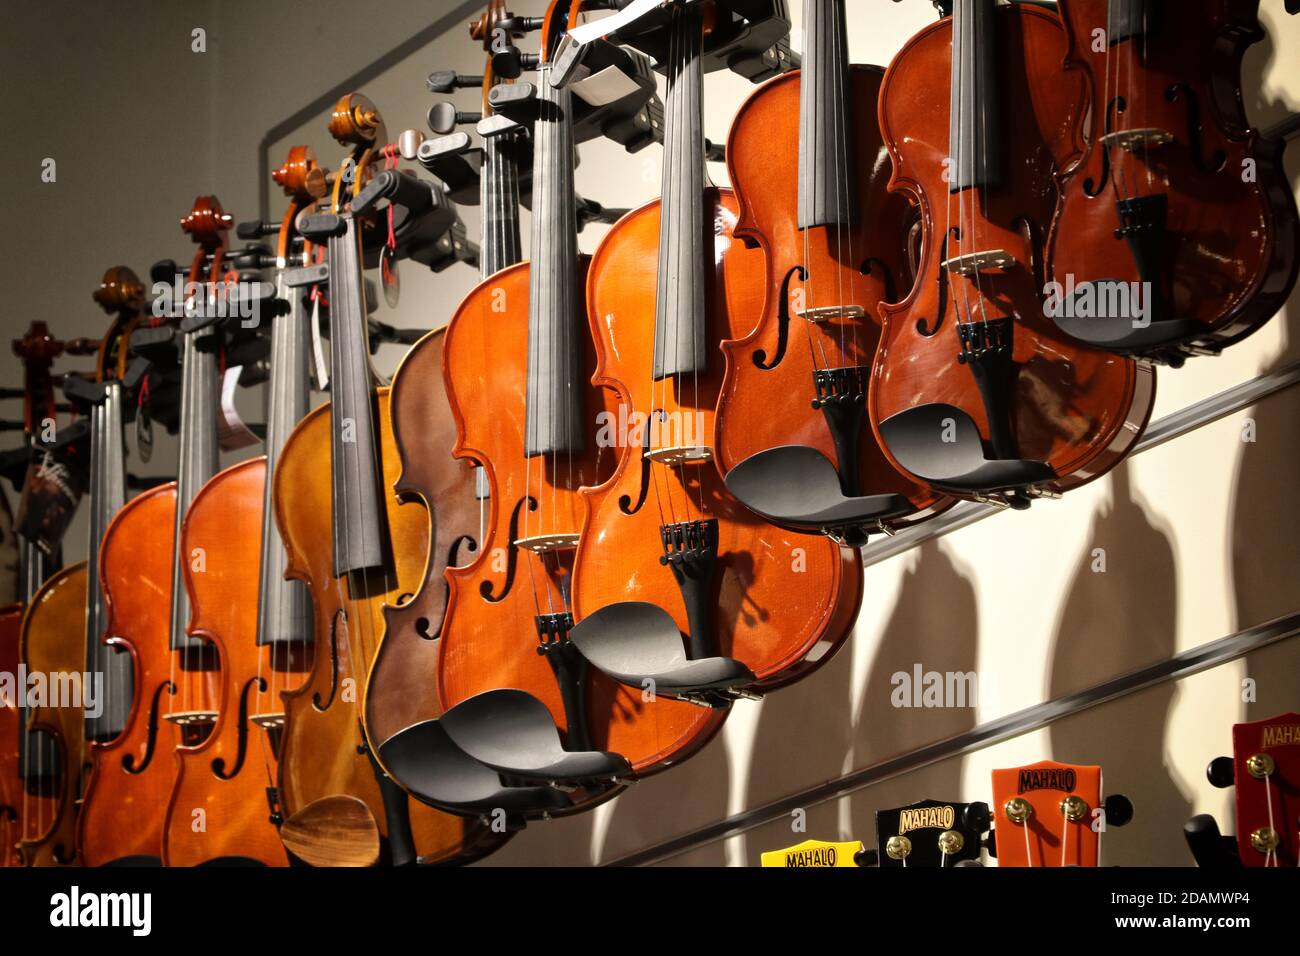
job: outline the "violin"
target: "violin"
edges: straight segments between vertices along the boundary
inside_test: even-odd
[[[1080,344],[1067,336],[1045,315],[1044,236],[1054,214],[1057,176],[1074,162],[1081,148],[1073,134],[1085,102],[1081,75],[1061,72],[1065,37],[1055,14],[1030,4],[996,5],[994,0],[957,0],[950,16],[923,30],[903,47],[886,73],[880,93],[880,124],[894,166],[889,188],[906,193],[922,210],[922,242],[916,281],[902,302],[883,304],[884,330],[874,362],[867,412],[887,457],[906,475],[943,494],[1023,509],[1037,497],[1052,497],[1105,473],[1132,447],[1150,417],[1155,374],[1148,364]]]
[[[728,35],[740,17],[724,4],[672,4],[663,23],[639,34],[639,22],[627,23],[625,41],[667,47],[663,198],[634,210],[613,227],[594,254],[587,285],[587,310],[598,359],[593,381],[618,395],[628,434],[617,434],[618,462],[609,481],[583,491],[586,527],[574,565],[575,646],[612,681],[594,685],[593,694],[607,731],[602,743],[644,774],[694,753],[720,726],[732,702],[797,680],[827,661],[847,636],[861,601],[862,578],[856,557],[825,536],[777,528],[743,506],[724,485],[715,454],[715,411],[725,371],[718,343],[743,336],[762,302],[766,276],[762,253],[735,240],[738,205],[732,192],[706,186],[701,110],[705,59],[725,64]],[[611,17],[570,31],[570,49],[579,57],[589,34],[610,25]]]
[[[29,673],[80,675],[84,703],[87,679],[97,675],[98,715],[86,713],[82,706],[36,706],[27,714],[26,784],[18,852],[25,866],[71,865],[79,862],[76,846],[78,807],[88,769],[88,741],[113,737],[124,723],[123,698],[130,700],[130,658],[99,642],[105,611],[98,575],[98,545],[110,520],[126,501],[126,479],[123,423],[145,373],[143,361],[131,362],[127,342],[142,322],[145,288],[132,270],[120,265],[106,271],[93,298],[113,318],[109,331],[99,345],[93,382],[71,376],[64,379],[65,395],[86,414],[62,432],[58,443],[89,445],[88,560],[61,569],[32,597],[23,624],[21,659]]]
[[[309,147],[296,146],[272,176],[291,199],[280,223],[242,223],[238,231],[242,238],[258,239],[269,233],[276,235],[275,253],[264,263],[275,269],[275,303],[285,304],[270,316],[271,349],[266,453],[227,468],[206,483],[189,506],[181,532],[181,554],[204,554],[202,567],[186,561],[183,578],[191,607],[188,633],[212,644],[219,660],[219,681],[212,732],[198,745],[178,747],[176,778],[167,809],[162,846],[163,865],[184,866],[225,859],[275,866],[288,866],[288,857],[278,834],[279,808],[275,799],[279,740],[283,722],[281,691],[302,685],[311,666],[313,636],[310,597],[302,582],[284,580],[285,556],[269,507],[270,475],[289,433],[310,408],[311,310],[302,277],[310,271],[312,248],[297,236],[296,221],[326,194],[325,174]],[[196,814],[202,814],[203,828],[195,828]]]
[[[274,472],[272,495],[276,523],[287,552],[286,576],[305,583],[311,596],[315,623],[315,655],[309,677],[299,688],[282,690],[284,721],[278,790],[285,820],[280,834],[291,854],[313,865],[370,865],[382,859],[395,865],[445,862],[475,849],[474,831],[467,821],[411,801],[375,759],[362,722],[368,678],[384,632],[384,611],[412,593],[430,549],[429,517],[421,508],[403,507],[385,490],[397,482],[399,461],[389,414],[390,390],[372,382],[363,283],[363,239],[378,231],[358,202],[389,139],[381,115],[365,96],[350,93],[335,104],[329,132],[351,150],[333,179],[329,210],[298,221],[303,238],[326,245],[331,337],[331,401],[307,414],[288,438]],[[376,176],[424,204],[445,211],[441,194],[407,174],[389,171]]]
[[[915,217],[904,195],[887,192],[890,166],[875,111],[884,70],[849,63],[843,0],[804,0],[805,51],[801,68],[768,82],[745,101],[732,124],[725,157],[739,209],[733,237],[765,251],[768,294],[750,331],[721,343],[726,360],[715,425],[717,461],[730,491],[748,507],[779,525],[825,533],[859,547],[870,532],[895,531],[944,510],[952,501],[898,473],[882,453],[866,415],[867,390],[881,329],[878,308],[910,283],[907,243]],[[772,176],[773,165],[799,174]]]
[[[1065,180],[1059,210],[1047,250],[1049,273],[1055,284],[1051,315],[1057,326],[1078,341],[1122,354],[1136,355],[1177,367],[1190,356],[1215,354],[1252,333],[1277,312],[1291,293],[1299,267],[1300,221],[1282,161],[1283,139],[1271,139],[1250,127],[1243,106],[1241,68],[1246,49],[1264,37],[1254,0],[1196,0],[1175,5],[1145,0],[1062,0],[1057,7],[1068,38],[1067,69],[1084,80],[1091,108],[1078,116],[1085,153]]]
[[[77,826],[77,843],[83,864],[90,866],[112,863],[161,864],[164,819],[177,776],[176,747],[201,743],[213,729],[219,698],[217,659],[213,643],[186,633],[192,612],[183,577],[184,564],[207,563],[204,555],[187,555],[180,551],[184,518],[198,491],[217,472],[217,380],[223,333],[204,304],[216,299],[214,288],[234,277],[224,272],[225,234],[232,221],[215,196],[198,197],[180,226],[199,246],[189,267],[187,288],[203,290],[186,302],[186,316],[179,326],[163,325],[135,331],[131,344],[134,350],[178,351],[181,357],[180,444],[177,479],[143,492],[119,510],[106,530],[99,552],[99,576],[107,611],[102,640],[129,653],[133,669],[130,713],[122,732],[110,741],[90,743],[91,769]]]

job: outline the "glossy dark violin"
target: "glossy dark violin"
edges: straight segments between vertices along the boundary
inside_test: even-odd
[[[280,834],[290,852],[312,865],[370,865],[381,859],[396,864],[447,862],[472,850],[471,823],[411,801],[376,762],[362,723],[368,678],[384,633],[384,607],[398,605],[413,593],[430,547],[429,522],[421,508],[402,508],[389,490],[398,477],[399,462],[389,415],[390,392],[372,380],[363,268],[381,255],[406,256],[438,269],[456,260],[448,236],[455,216],[441,191],[405,172],[374,169],[391,151],[382,117],[366,97],[351,93],[337,101],[330,123],[331,135],[349,148],[322,211],[298,220],[302,236],[328,250],[316,280],[329,289],[331,401],[308,414],[287,439],[274,472],[272,496],[276,523],[287,552],[286,575],[305,583],[312,598],[315,653],[309,677],[299,688],[283,690],[284,722],[278,793],[285,818]],[[373,205],[386,196],[393,214],[374,216]],[[397,244],[379,252],[390,231]]]
[[[256,320],[269,325],[271,341],[265,453],[223,470],[201,488],[187,511],[181,533],[181,554],[203,554],[202,566],[186,561],[183,578],[192,610],[187,633],[211,643],[218,657],[219,677],[212,731],[200,744],[178,747],[176,779],[167,809],[162,848],[163,865],[184,866],[222,860],[285,866],[289,860],[278,834],[279,808],[274,796],[277,783],[278,748],[283,721],[281,691],[302,685],[310,667],[314,636],[309,593],[301,582],[285,580],[285,553],[274,525],[268,477],[291,430],[309,409],[312,306],[307,300],[312,252],[296,233],[296,222],[326,193],[326,175],[309,147],[296,146],[272,176],[291,198],[280,223],[241,223],[237,233],[245,239],[274,235],[276,247],[257,264],[274,270],[275,295]]]
[[[32,792],[23,817],[19,852],[26,866],[70,865],[79,861],[76,845],[78,812],[89,769],[89,743],[112,740],[124,726],[131,696],[132,669],[129,656],[102,643],[105,608],[99,577],[99,544],[112,518],[126,501],[127,485],[123,431],[148,372],[145,360],[131,358],[127,342],[143,321],[144,287],[131,269],[121,266],[107,270],[93,298],[114,320],[98,351],[94,380],[66,376],[63,386],[66,397],[85,414],[60,434],[59,442],[88,447],[90,477],[87,500],[89,516],[88,559],[57,572],[34,597],[24,624],[22,660],[31,673],[90,675],[98,679],[95,714],[76,706],[34,707],[28,717],[33,733],[48,740],[48,745],[28,754]]]
[[[1247,48],[1263,38],[1256,0],[1063,0],[1057,5],[1069,39],[1067,69],[1084,79],[1091,108],[1079,115],[1085,153],[1064,182],[1060,208],[1047,252],[1050,276],[1055,283],[1050,312],[1057,326],[1080,342],[1177,366],[1190,356],[1214,354],[1247,336],[1275,314],[1291,293],[1299,267],[1300,219],[1282,160],[1284,140],[1268,138],[1249,126],[1242,98],[1241,64]]]
[[[916,280],[903,302],[883,305],[884,327],[868,397],[869,417],[886,454],[903,473],[944,494],[1024,509],[1037,497],[1057,495],[1106,472],[1132,447],[1150,415],[1155,375],[1148,365],[1072,341],[1046,315],[1043,251],[1057,196],[1056,177],[1076,160],[1081,148],[1074,135],[1085,103],[1082,77],[1060,72],[1066,41],[1055,14],[1031,4],[996,5],[994,0],[956,0],[951,15],[914,36],[893,60],[880,90],[880,123],[894,165],[890,188],[905,192],[922,210],[922,243]]]
[[[592,685],[606,735],[597,742],[624,755],[639,772],[663,768],[695,752],[724,721],[731,701],[797,680],[828,660],[846,638],[861,601],[862,578],[856,557],[824,536],[779,529],[748,510],[728,491],[716,466],[714,413],[725,370],[719,342],[746,334],[766,291],[763,255],[734,239],[738,208],[732,193],[707,186],[701,112],[704,72],[726,65],[729,45],[775,24],[785,32],[784,4],[762,5],[767,18],[750,22],[738,13],[739,5],[675,3],[633,19],[610,18],[571,30],[564,59],[584,63],[587,44],[605,35],[661,52],[666,77],[663,197],[628,214],[607,234],[594,256],[587,284],[587,310],[598,359],[594,381],[619,396],[621,426],[610,429],[619,462],[611,479],[583,492],[587,525],[574,564],[574,646],[612,682]]]
[[[174,752],[179,745],[197,745],[212,731],[219,692],[215,646],[187,633],[191,610],[183,576],[183,564],[207,561],[203,555],[186,555],[179,550],[185,513],[203,485],[216,473],[218,460],[217,408],[219,367],[224,336],[213,309],[218,287],[235,278],[225,270],[225,238],[232,221],[214,196],[200,196],[180,225],[198,245],[187,276],[188,296],[181,323],[137,330],[130,341],[133,351],[180,355],[181,383],[177,480],[139,494],[120,510],[109,525],[100,548],[99,576],[107,611],[102,640],[129,653],[133,668],[132,701],[125,727],[113,740],[90,744],[92,766],[78,822],[78,848],[84,865],[129,862],[147,865],[161,863],[165,814],[179,768]]]
[[[906,250],[915,216],[903,194],[887,192],[890,162],[880,136],[876,107],[883,69],[849,63],[844,0],[804,0],[804,53],[801,67],[767,83],[742,105],[731,128],[725,156],[739,208],[734,237],[763,249],[766,259],[766,297],[751,329],[743,337],[722,342],[726,367],[715,423],[717,460],[730,491],[748,507],[778,524],[809,531],[825,531],[848,544],[861,545],[869,533],[901,528],[940,511],[952,501],[900,475],[881,452],[866,415],[867,392],[880,331],[879,303],[896,300],[911,281]],[[772,175],[774,163],[798,175]]]

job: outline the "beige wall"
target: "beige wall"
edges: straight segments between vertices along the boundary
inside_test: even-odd
[[[1024,514],[1003,514],[867,570],[867,599],[853,639],[835,661],[801,685],[735,708],[722,734],[697,758],[581,818],[528,827],[489,864],[602,862],[922,744],[1288,612],[1299,606],[1296,486],[1300,486],[1300,394],[1285,393],[1132,460],[1110,477]],[[456,3],[386,3],[383,17],[357,16],[355,3],[269,4],[230,0],[219,4],[118,3],[112,12],[47,3],[5,5],[0,23],[12,90],[4,106],[17,156],[7,206],[13,214],[0,251],[5,333],[41,316],[61,335],[89,334],[103,325],[89,295],[105,265],[124,260],[139,270],[187,248],[175,222],[197,192],[215,190],[238,218],[256,214],[258,145],[267,131],[377,57],[456,9]],[[1015,739],[808,810],[808,836],[872,840],[872,810],[927,797],[989,800],[989,770],[1048,757],[1104,765],[1107,788],[1131,795],[1138,808],[1134,825],[1105,837],[1107,862],[1187,864],[1180,824],[1195,811],[1231,818],[1230,797],[1204,781],[1204,764],[1228,748],[1230,723],[1300,708],[1300,644],[1292,642],[1185,680],[1155,688]],[[1300,307],[1294,304],[1251,339],[1222,357],[1159,375],[1157,417],[1300,357]],[[1266,126],[1300,105],[1300,19],[1284,15],[1280,0],[1264,0],[1262,16],[1271,36],[1246,57],[1247,105],[1252,122]],[[424,124],[424,75],[437,68],[477,72],[482,58],[456,27],[364,84],[393,131]],[[976,710],[896,710],[889,705],[890,675],[919,661],[928,670],[976,670],[996,680],[997,692]],[[631,206],[656,196],[659,149],[629,157],[610,145],[591,144],[583,150],[578,189],[608,206]],[[928,3],[850,0],[850,42],[855,61],[884,63],[932,14]],[[463,266],[437,276],[404,271],[401,307],[381,319],[409,327],[436,327],[477,277]],[[710,844],[673,862],[754,864],[760,851],[801,841],[785,824],[774,824],[725,843]],[[750,85],[729,74],[708,79],[706,135],[719,142]],[[338,162],[321,113],[269,147],[275,162],[297,141],[313,144],[327,166]],[[189,28],[208,22],[208,59],[189,53]],[[39,161],[46,154],[59,158],[59,184],[39,184]],[[381,373],[395,369],[401,350],[385,346],[376,360]],[[1107,572],[1094,575],[1087,562],[1094,548],[1106,548]],[[1241,680],[1258,680],[1258,703],[1242,703]],[[518,0],[516,13],[541,13],[543,0]],[[590,252],[605,230],[592,227],[581,241]],[[1246,418],[1255,420],[1256,442],[1240,440]],[[17,365],[4,354],[0,374],[11,382]],[[1300,167],[1295,147],[1286,165],[1294,185]],[[461,108],[476,109],[473,91],[462,92]],[[160,445],[154,467],[173,453]]]

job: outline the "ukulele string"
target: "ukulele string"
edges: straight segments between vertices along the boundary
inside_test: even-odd
[[[1022,827],[1025,842],[1026,862],[1026,866],[1032,868],[1033,862],[1030,845],[1028,821],[1026,820],[1018,825]]]
[[[1264,787],[1268,819],[1268,826],[1270,831],[1276,833],[1274,810],[1273,804],[1272,775],[1267,773],[1264,778]],[[1264,867],[1277,867],[1279,863],[1275,847],[1270,847],[1265,855]]]
[[[1059,866],[1063,868],[1066,866],[1069,834],[1071,828],[1069,824],[1069,820],[1063,815],[1064,823],[1062,833],[1060,862]]]

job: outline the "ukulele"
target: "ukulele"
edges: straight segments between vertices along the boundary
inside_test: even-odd
[[[1132,802],[1118,793],[1102,800],[1101,767],[1077,766],[1046,760],[1032,765],[992,771],[994,830],[989,852],[997,858],[999,866],[1032,867],[1098,866],[1099,834],[1108,826],[1123,826],[1132,820]]]
[[[62,569],[34,596],[24,623],[22,659],[29,672],[98,675],[99,715],[90,714],[77,707],[35,707],[29,715],[30,728],[49,743],[28,757],[32,776],[31,793],[23,815],[19,851],[25,865],[44,866],[77,864],[76,833],[79,806],[89,770],[88,743],[111,740],[124,726],[131,698],[132,676],[130,656],[101,642],[106,612],[99,576],[99,544],[111,520],[125,502],[127,489],[123,427],[134,409],[139,391],[150,374],[147,360],[131,357],[127,342],[142,322],[145,288],[131,269],[121,266],[108,269],[93,297],[114,319],[99,347],[93,381],[70,375],[62,382],[66,398],[85,413],[59,436],[60,443],[89,445],[88,560]]]
[[[1235,787],[1235,837],[1221,837],[1213,816],[1199,815],[1187,823],[1184,832],[1198,865],[1208,867],[1296,867],[1300,859],[1300,714],[1288,713],[1267,719],[1233,725],[1233,757],[1216,757],[1207,768],[1207,778],[1217,788]]]
[[[926,799],[903,807],[880,810],[875,813],[877,845],[870,862],[883,868],[944,868],[956,866],[979,866],[983,839],[991,827],[991,813],[987,804],[980,802],[964,803]]]
[[[1056,284],[1049,314],[1059,328],[1080,342],[1177,366],[1193,355],[1213,355],[1252,333],[1277,312],[1293,289],[1299,265],[1300,219],[1282,161],[1283,139],[1270,139],[1249,126],[1243,104],[1241,70],[1246,48],[1265,37],[1258,19],[1258,0],[1060,0],[1059,13],[1069,39],[1067,70],[1085,79],[1092,109],[1078,115],[1086,152],[1064,181],[1061,202],[1047,250],[1049,274]]]
[[[274,526],[267,479],[291,430],[309,409],[312,305],[307,302],[304,275],[311,276],[312,247],[297,236],[296,223],[326,192],[325,174],[310,148],[296,145],[272,175],[291,200],[280,223],[241,223],[237,231],[242,239],[276,236],[275,254],[256,264],[274,269],[275,295],[259,313],[259,322],[270,322],[271,351],[265,454],[227,468],[205,484],[189,506],[181,532],[181,554],[205,556],[202,565],[184,564],[184,582],[192,610],[187,633],[211,643],[218,658],[219,674],[211,733],[202,742],[177,748],[177,772],[164,823],[162,854],[164,866],[187,866],[224,859],[283,867],[289,860],[276,830],[280,819],[276,788],[279,738],[283,725],[281,691],[301,686],[311,665],[313,632],[309,594],[301,582],[284,580],[285,552]]]
[[[908,194],[921,208],[922,240],[916,281],[902,302],[883,304],[884,328],[867,403],[871,422],[886,454],[903,473],[944,494],[1021,509],[1102,475],[1130,450],[1150,416],[1155,374],[1148,364],[1079,344],[1066,336],[1044,314],[1043,246],[1056,204],[1058,174],[1076,161],[1081,146],[1069,135],[1085,105],[1082,77],[1059,70],[1066,46],[1057,15],[1033,4],[996,5],[995,0],[955,0],[952,15],[915,35],[894,58],[881,86],[880,123],[894,167],[890,187]]]
[[[717,461],[730,491],[748,507],[779,525],[826,534],[854,547],[864,544],[869,533],[902,528],[939,512],[953,502],[899,475],[882,454],[865,413],[871,365],[880,337],[879,303],[898,299],[898,288],[910,282],[906,245],[915,217],[904,195],[886,191],[891,163],[880,137],[876,108],[883,69],[849,64],[844,0],[804,0],[804,55],[801,68],[768,82],[742,105],[731,128],[725,155],[739,210],[734,237],[764,250],[770,282],[755,324],[743,337],[722,341],[726,367],[715,422]],[[772,175],[773,166],[799,175]]]

